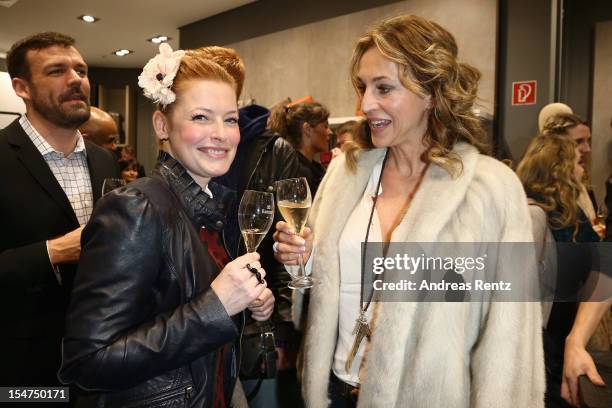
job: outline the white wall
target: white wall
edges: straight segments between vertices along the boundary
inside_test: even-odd
[[[7,72],[0,72],[0,111],[7,112],[25,113],[25,105],[21,99],[14,93],[9,75]],[[0,114],[0,128],[3,128],[12,122],[17,117],[13,115]]]
[[[309,94],[329,108],[332,116],[351,116],[355,114],[356,100],[348,74],[349,62],[353,47],[359,36],[365,32],[368,26],[382,18],[402,14],[416,14],[437,22],[453,34],[458,44],[460,59],[475,66],[482,72],[479,94],[481,111],[492,114],[495,96],[495,73],[497,30],[497,0],[405,0],[395,3],[337,17],[226,45],[236,49],[244,60],[247,72],[242,99],[254,99],[260,104],[269,106],[287,97],[296,99]]]

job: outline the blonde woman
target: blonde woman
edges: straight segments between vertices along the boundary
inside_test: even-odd
[[[581,238],[573,236],[578,232],[579,221],[587,221],[577,202],[580,191],[580,182],[584,174],[584,169],[580,163],[580,155],[577,144],[569,138],[560,135],[547,133],[537,136],[529,144],[521,160],[517,166],[517,174],[521,180],[528,196],[546,212],[549,227],[555,232],[556,240],[571,241],[581,240]],[[570,236],[561,236],[562,232]],[[583,227],[583,231],[589,231]]]
[[[560,113],[549,118],[545,123],[542,133],[562,136],[573,140],[576,144],[579,159],[579,163],[584,170],[582,177],[578,184],[580,191],[577,201],[578,205],[601,238],[605,238],[605,226],[602,220],[598,220],[594,194],[590,185],[591,151],[591,132],[588,123],[583,119],[577,115],[570,113]]]
[[[584,171],[580,163],[581,155],[578,144],[566,136],[550,133],[546,133],[536,137],[530,142],[522,159],[517,167],[517,173],[523,184],[528,197],[543,210],[540,216],[545,218],[543,224],[549,227],[556,243],[571,243],[598,242],[599,238],[578,203]],[[564,345],[575,318],[578,304],[574,302],[554,302],[548,320],[544,324],[544,345],[547,379],[546,407],[567,407],[568,405],[561,397],[561,391]],[[582,251],[577,247],[577,251],[566,245],[557,247],[558,267],[556,278],[556,299],[569,298],[588,277],[590,261],[588,251]]]
[[[288,265],[295,265],[298,252],[311,264],[313,277],[321,282],[312,289],[306,333],[303,393],[308,407],[430,407],[543,407],[544,382],[539,305],[534,303],[420,303],[406,302],[372,303],[361,300],[360,245],[367,233],[370,242],[532,242],[530,218],[523,190],[515,174],[505,165],[485,155],[484,134],[472,110],[480,74],[476,69],[457,60],[457,45],[452,35],[438,24],[417,16],[407,15],[381,21],[359,39],[352,58],[351,75],[371,132],[366,143],[353,143],[353,148],[333,160],[321,185],[312,210],[311,227],[299,237],[282,222],[277,225],[277,259]],[[372,334],[361,343],[353,331],[358,317]],[[522,259],[519,264],[499,266],[503,268],[523,268]],[[353,345],[359,346],[356,355],[350,353]]]

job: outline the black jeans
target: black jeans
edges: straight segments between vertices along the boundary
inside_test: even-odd
[[[563,355],[564,349],[545,329],[543,332],[543,341],[545,362],[546,374],[546,381],[545,408],[573,408],[561,396],[561,389],[563,366]]]
[[[332,371],[330,375],[328,390],[329,396],[331,401],[330,408],[355,408],[358,400],[358,388],[352,386],[344,382],[335,376]]]

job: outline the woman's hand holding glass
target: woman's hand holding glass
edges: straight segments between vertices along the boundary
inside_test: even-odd
[[[293,231],[295,237],[293,243],[299,246],[306,246],[306,242],[300,240],[307,221],[312,201],[312,197],[306,177],[301,177],[297,178],[287,179],[276,181],[277,204],[280,212],[288,225],[289,230],[285,229],[289,235]],[[298,255],[299,272],[296,274],[291,273],[293,279],[288,283],[288,287],[292,289],[303,289],[312,287],[315,283],[315,280],[306,274],[302,253],[301,249]],[[276,245],[275,252],[278,250],[278,245]]]
[[[301,254],[304,263],[308,263],[312,250],[313,233],[309,227],[304,227],[301,234],[297,234],[285,221],[279,221],[276,225],[276,230],[273,236],[275,242],[274,247],[275,256],[276,260],[285,265],[295,266],[299,265],[300,259],[299,255]]]
[[[228,263],[210,285],[223,305],[229,316],[233,316],[241,312],[248,307],[252,310],[255,310],[254,316],[255,320],[264,320],[268,319],[272,312],[274,302],[274,298],[265,281],[261,284],[255,275],[249,269],[247,265],[258,270],[262,278],[267,274],[259,262],[260,256],[254,252],[243,255]]]

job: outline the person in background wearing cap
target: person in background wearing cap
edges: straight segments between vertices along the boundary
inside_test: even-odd
[[[559,102],[555,102],[547,105],[542,108],[539,113],[538,118],[538,130],[541,134],[547,122],[554,117],[558,115],[565,114],[573,114],[573,110],[567,105]]]

